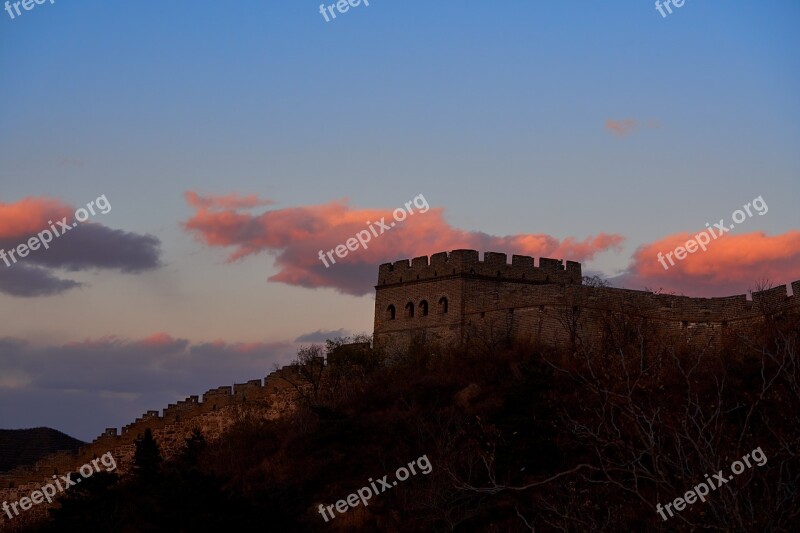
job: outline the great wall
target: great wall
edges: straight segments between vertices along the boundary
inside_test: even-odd
[[[476,250],[455,250],[414,258],[380,265],[376,292],[374,340],[375,347],[406,346],[416,337],[422,336],[428,341],[450,344],[468,343],[477,338],[505,336],[510,339],[542,345],[560,345],[570,342],[570,332],[564,322],[575,319],[586,339],[594,341],[601,337],[603,319],[611,312],[624,312],[644,318],[674,338],[685,337],[704,338],[716,344],[768,316],[778,318],[800,314],[800,280],[792,283],[792,296],[788,295],[785,284],[753,293],[751,301],[744,295],[715,298],[698,298],[607,287],[583,286],[581,265],[575,262],[541,258],[537,266],[533,257],[514,255],[509,265],[506,254],[486,252],[482,261]]]
[[[498,332],[507,337],[528,342],[558,345],[572,341],[564,320],[565,315],[582,310],[580,321],[591,339],[598,336],[601,316],[621,311],[648,319],[676,338],[691,335],[716,342],[767,317],[800,316],[800,281],[792,282],[792,296],[784,285],[753,293],[751,301],[744,295],[716,298],[697,298],[606,287],[582,286],[581,263],[541,258],[537,266],[533,257],[514,255],[509,265],[506,254],[487,252],[482,261],[476,250],[457,250],[380,265],[375,306],[374,345],[377,350],[407,345],[417,336],[424,335],[427,340],[455,344],[472,342],[475,338]],[[200,398],[196,395],[168,406],[160,416],[158,411],[149,411],[122,429],[111,428],[75,453],[55,453],[33,464],[0,474],[0,501],[15,501],[46,484],[53,475],[76,471],[80,466],[109,451],[114,456],[120,473],[130,472],[136,439],[150,428],[166,459],[179,451],[194,428],[199,428],[208,440],[218,439],[245,411],[270,420],[291,412],[296,406],[297,392],[286,380],[296,369],[286,366],[264,378],[210,390]],[[15,531],[44,517],[47,508],[42,503],[10,521],[0,515],[2,531]]]
[[[272,420],[292,412],[296,401],[296,389],[286,380],[299,381],[290,375],[297,371],[291,367],[284,367],[273,372],[263,380],[259,379],[209,390],[201,398],[194,396],[170,405],[159,416],[159,411],[148,411],[134,422],[123,427],[118,434],[117,428],[109,428],[90,443],[80,448],[77,453],[61,452],[50,455],[32,465],[22,466],[8,472],[0,473],[0,501],[14,502],[51,481],[54,474],[64,475],[69,472],[77,472],[79,467],[108,452],[114,456],[118,473],[124,474],[131,470],[136,439],[150,428],[165,458],[170,458],[182,449],[194,428],[199,428],[208,441],[215,440],[245,414]],[[47,504],[38,504],[10,520],[4,515],[0,517],[0,531],[17,531],[41,520],[47,513]]]

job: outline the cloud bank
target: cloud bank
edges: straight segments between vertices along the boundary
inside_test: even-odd
[[[618,249],[624,239],[621,235],[600,233],[580,240],[572,237],[560,239],[544,234],[524,234],[497,236],[455,228],[445,220],[443,208],[431,208],[425,213],[415,212],[389,231],[373,239],[366,249],[358,249],[327,269],[318,258],[319,250],[329,251],[367,227],[367,222],[376,222],[385,216],[387,224],[392,218],[392,209],[358,209],[350,207],[344,200],[318,205],[269,210],[259,214],[249,213],[240,202],[229,202],[230,198],[243,198],[234,195],[222,197],[201,196],[191,191],[186,193],[187,201],[196,211],[183,227],[207,246],[232,249],[227,260],[234,261],[263,252],[276,254],[275,264],[280,270],[268,280],[309,288],[328,287],[347,294],[364,295],[372,292],[378,264],[411,257],[462,248],[555,258],[566,258],[578,261],[590,259],[596,254],[611,249]],[[258,200],[262,206],[269,200]]]
[[[658,253],[667,254],[694,237],[691,233],[676,233],[639,247],[636,251],[626,274],[614,280],[614,285],[632,288],[647,287],[653,289],[661,288],[692,296],[717,296],[741,294],[748,288],[754,287],[756,280],[767,279],[778,285],[800,280],[800,231],[791,230],[782,234],[770,236],[761,231],[735,235],[727,234],[708,244],[706,252],[699,250],[671,266],[666,271],[657,258]]]
[[[132,340],[116,337],[106,337],[50,346],[38,347],[19,339],[0,339],[0,428],[50,426],[87,441],[96,436],[107,426],[120,426],[131,422],[147,410],[162,409],[169,403],[220,386],[264,377],[272,371],[275,364],[284,365],[292,360],[296,346],[291,342],[233,343],[222,341],[195,343],[158,332],[144,339]]]
[[[298,336],[294,341],[298,343],[325,343],[327,339],[343,338],[351,336],[350,332],[342,328],[335,330],[319,330]]]

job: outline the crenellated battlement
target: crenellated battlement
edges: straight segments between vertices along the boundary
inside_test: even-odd
[[[163,412],[163,418],[171,418],[173,419],[178,418],[183,414],[185,414],[195,410],[199,404],[199,400],[198,396],[191,396],[184,401],[179,401],[175,404],[169,404],[167,408]]]
[[[244,409],[254,416],[274,420],[291,412],[296,406],[296,389],[282,386],[279,377],[294,371],[288,366],[271,373],[265,380],[258,379],[210,390],[205,393],[201,403],[198,396],[191,396],[164,409],[162,417],[156,410],[148,411],[132,423],[124,426],[119,435],[116,428],[106,428],[101,435],[75,452],[56,452],[40,459],[35,464],[22,466],[0,474],[0,501],[15,501],[37,490],[53,476],[77,471],[81,466],[106,453],[111,453],[118,466],[117,473],[126,474],[132,468],[137,438],[150,428],[165,460],[174,456],[185,448],[185,440],[197,427],[209,441],[216,440],[234,424]],[[46,518],[49,505],[40,505],[10,522],[0,515],[0,531],[20,531]]]
[[[533,282],[563,284],[580,284],[582,277],[580,263],[572,261],[563,262],[559,259],[541,258],[537,267],[533,257],[517,255],[513,255],[510,265],[505,253],[486,252],[480,261],[479,251],[463,249],[437,253],[430,256],[423,256],[383,264],[379,266],[378,286],[441,278],[462,275],[521,280]]]
[[[580,263],[544,258],[540,258],[537,265],[532,257],[514,255],[509,265],[506,254],[486,252],[482,261],[475,250],[454,250],[416,258],[380,265],[376,291],[374,339],[377,346],[406,345],[413,338],[424,335],[448,344],[469,342],[476,335],[497,335],[498,330],[511,337],[556,345],[564,343],[565,313],[581,308],[585,329],[596,338],[602,334],[602,322],[609,312],[624,310],[661,325],[664,330],[679,336],[686,331],[706,328],[717,343],[727,327],[746,328],[769,317],[780,319],[784,316],[800,315],[800,281],[794,281],[791,296],[786,285],[752,293],[752,300],[743,294],[729,297],[698,298],[607,287],[583,286]]]
[[[272,394],[284,389],[278,382],[277,376],[290,370],[288,366],[273,372],[264,379],[257,379],[231,385],[218,387],[207,391],[201,396],[193,395],[168,406],[163,410],[163,416],[156,410],[148,411],[133,422],[123,427],[118,435],[117,428],[107,428],[94,442],[107,440],[130,434],[139,434],[148,428],[153,428],[184,419],[188,419],[232,404],[266,399]]]
[[[200,396],[194,395],[165,407],[162,416],[158,410],[149,410],[129,424],[122,427],[120,431],[115,427],[107,428],[90,443],[80,447],[75,453],[60,452],[44,457],[32,465],[21,466],[9,472],[0,473],[0,490],[13,490],[8,487],[21,488],[32,482],[39,482],[44,474],[62,473],[72,471],[89,460],[111,450],[123,450],[126,455],[133,449],[135,441],[148,428],[156,434],[172,435],[181,428],[191,428],[196,423],[192,420],[200,420],[204,417],[225,412],[226,408],[238,405],[265,406],[280,398],[285,398],[278,403],[284,403],[287,393],[294,393],[294,389],[281,380],[279,376],[285,376],[294,371],[291,367],[284,367],[273,372],[264,379],[257,379],[211,389],[202,395],[202,402]]]

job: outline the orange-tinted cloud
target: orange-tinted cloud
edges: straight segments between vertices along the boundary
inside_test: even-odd
[[[629,118],[619,120],[607,119],[605,125],[605,129],[617,137],[624,137],[634,132],[642,127],[642,125],[639,121]],[[660,121],[653,119],[649,119],[643,126],[644,128],[651,129],[657,129],[661,127]]]
[[[145,347],[149,347],[172,346],[177,341],[168,334],[163,332],[159,332],[151,335],[145,338],[140,341],[141,345]]]
[[[546,234],[521,234],[501,237],[455,228],[445,221],[443,208],[430,208],[422,212],[421,208],[412,204],[413,213],[394,227],[381,234],[376,223],[384,218],[387,225],[394,220],[391,209],[353,209],[344,201],[335,201],[320,205],[270,210],[258,215],[231,208],[209,207],[202,197],[187,193],[197,211],[183,226],[208,246],[233,248],[228,260],[233,261],[267,250],[277,254],[275,262],[280,271],[269,280],[306,287],[330,287],[346,293],[360,295],[369,293],[376,278],[376,264],[448,250],[461,248],[568,259],[579,261],[593,257],[596,253],[619,247],[623,240],[622,236],[602,233],[580,240],[571,237],[561,240]],[[328,268],[318,259],[320,250],[328,252],[369,227],[370,222],[380,235],[370,237],[366,250],[360,247]]]
[[[743,234],[725,234],[707,244],[706,251],[699,249],[682,260],[676,260],[674,250],[679,246],[683,247],[697,234],[683,233],[673,234],[638,248],[626,275],[620,279],[630,288],[663,288],[688,295],[713,296],[740,294],[753,287],[756,280],[767,278],[775,284],[785,284],[800,279],[800,231],[792,230],[779,235],[769,236],[762,232],[755,232]],[[665,258],[667,271],[658,259],[659,252],[664,256],[672,251],[674,266]]]
[[[234,194],[224,195],[200,195],[195,192],[189,191],[184,194],[187,201],[193,208],[214,209],[245,209],[274,204],[275,202],[269,199],[262,199],[255,195],[248,195],[246,196]]]
[[[159,266],[159,240],[153,236],[136,234],[108,228],[94,219],[72,226],[75,211],[73,207],[59,200],[45,197],[28,197],[12,203],[0,203],[0,248],[3,252],[0,264],[0,293],[23,297],[30,297],[54,295],[82,285],[77,282],[57,277],[55,270],[80,271],[98,269],[111,269],[132,273],[153,269]],[[17,257],[10,253],[42,232],[49,235],[50,241],[46,247],[41,245],[35,250],[28,250],[27,255]],[[70,229],[65,231],[59,223],[66,218],[66,224]]]
[[[606,130],[617,136],[622,137],[627,135],[633,131],[637,127],[637,123],[632,119],[628,119],[618,120],[608,119],[605,124]]]
[[[63,217],[71,218],[74,212],[73,208],[60,200],[43,197],[39,198],[33,197],[27,197],[13,203],[0,203],[0,240],[12,238],[26,238],[50,227],[49,221],[59,220]]]

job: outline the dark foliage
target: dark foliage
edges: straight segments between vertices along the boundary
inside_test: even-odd
[[[157,443],[152,436],[152,432],[149,428],[145,430],[145,434],[136,441],[136,447],[134,455],[134,466],[133,470],[135,475],[145,481],[149,481],[153,480],[157,477],[159,469],[163,460]]]
[[[208,443],[197,430],[188,440],[185,453],[159,467],[153,446],[144,437],[137,452],[137,467],[144,474],[120,481],[103,476],[69,497],[51,531],[66,531],[80,523],[85,531],[529,531],[535,525],[537,531],[666,531],[710,529],[720,531],[785,531],[799,522],[800,363],[797,359],[798,328],[796,321],[765,323],[763,331],[736,340],[719,353],[669,344],[638,319],[610,314],[607,340],[595,347],[579,342],[571,351],[541,351],[524,345],[496,351],[488,358],[482,349],[441,350],[421,342],[370,367],[344,360],[313,378],[313,394],[305,395],[296,414],[276,422],[245,416],[222,439]],[[728,485],[665,522],[656,514],[655,506],[672,500],[759,445],[769,459],[766,465],[749,469]],[[353,507],[326,523],[317,511],[319,504],[330,505],[387,474],[426,454],[433,467],[429,475],[419,474],[370,499],[369,508]]]

